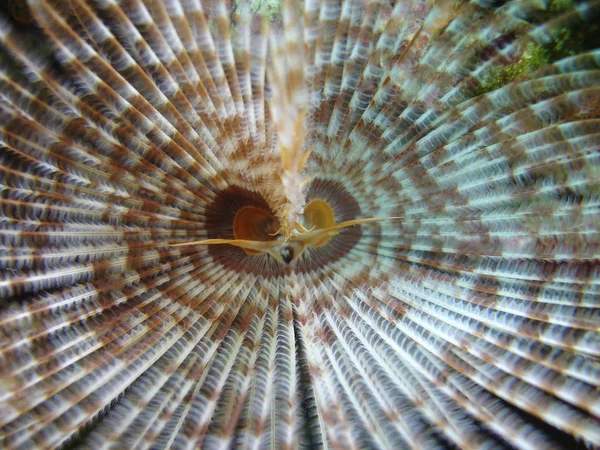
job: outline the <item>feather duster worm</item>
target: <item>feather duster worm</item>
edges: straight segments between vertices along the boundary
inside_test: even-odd
[[[187,0],[29,0],[28,5],[5,1],[0,6],[0,440],[2,448],[102,447],[135,448],[449,448],[508,447],[537,449],[600,445],[600,277],[599,264],[600,95],[599,2],[559,0],[469,1],[372,1],[238,2]]]

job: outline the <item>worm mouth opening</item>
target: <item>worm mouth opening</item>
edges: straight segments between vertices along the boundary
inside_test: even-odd
[[[313,227],[317,229],[327,228],[339,223],[361,217],[361,209],[357,201],[341,182],[316,177],[307,187],[306,194],[307,201],[304,212],[304,226],[309,230]],[[358,243],[362,235],[361,226],[353,226],[342,230],[336,236],[326,236],[321,240],[312,244],[297,261],[296,270],[300,272],[312,271],[334,263],[345,257]]]
[[[310,230],[314,229],[316,230],[331,227],[335,225],[335,214],[332,208],[326,201],[320,199],[316,199],[309,202],[305,208],[304,213],[304,227]],[[319,248],[326,244],[332,238],[328,235],[312,244],[312,248]]]
[[[234,217],[233,228],[234,239],[258,241],[268,241],[273,240],[279,228],[279,221],[267,210],[253,206],[244,206],[238,210]],[[260,251],[249,249],[242,249],[248,254],[261,254]]]
[[[213,202],[207,206],[206,215],[206,238],[211,239],[238,239],[254,241],[273,241],[279,238],[274,234],[280,228],[280,224],[265,198],[260,193],[238,186],[231,186],[218,193]],[[242,248],[230,245],[208,245],[207,250],[214,261],[232,270],[253,273],[263,276],[277,276],[282,274],[285,266],[268,255],[256,250]]]

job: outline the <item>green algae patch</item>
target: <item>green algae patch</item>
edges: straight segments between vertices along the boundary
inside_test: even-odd
[[[573,0],[553,0],[549,2],[547,10],[554,13],[560,12],[563,12],[571,9],[575,6]]]
[[[563,58],[580,53],[583,49],[581,44],[585,39],[587,33],[583,31],[575,32],[567,28],[553,30],[550,34],[550,42],[543,44],[531,42],[527,44],[520,59],[515,63],[506,65],[493,67],[490,71],[483,79],[480,85],[476,88],[475,95],[481,95],[500,88],[520,78],[524,78],[536,70]],[[566,0],[561,0],[561,3],[567,3]]]

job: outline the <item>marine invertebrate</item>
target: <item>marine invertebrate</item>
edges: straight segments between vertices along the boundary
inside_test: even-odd
[[[4,448],[54,447],[60,445],[143,447],[252,447],[467,448],[488,445],[541,448],[600,445],[599,225],[600,53],[594,40],[600,3],[516,0],[503,3],[479,1],[287,1],[281,9],[242,2],[31,0],[24,16],[4,7],[0,19],[1,64],[0,199],[0,442]],[[568,39],[583,32],[575,47]]]

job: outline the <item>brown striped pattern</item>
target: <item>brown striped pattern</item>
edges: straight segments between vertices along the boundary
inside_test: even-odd
[[[476,448],[569,449],[600,446],[600,28],[599,0],[425,1],[297,0],[30,0],[0,3],[0,447],[8,449],[54,448],[370,448],[393,449]],[[283,224],[302,223],[303,206],[315,198],[328,201],[338,221],[392,216],[401,218],[346,228],[320,248],[309,248],[290,265],[228,245],[170,246],[190,241],[233,238],[233,218],[240,207],[266,208]]]

